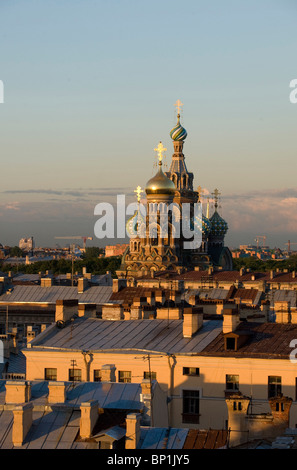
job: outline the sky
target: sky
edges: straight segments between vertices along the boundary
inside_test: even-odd
[[[194,187],[202,186],[206,194],[218,188],[221,193],[219,212],[230,225],[225,243],[232,248],[242,244],[255,244],[256,235],[266,235],[267,245],[285,248],[286,241],[297,242],[296,130],[297,122],[297,104],[290,101],[290,82],[297,77],[296,53],[297,47],[297,5],[295,0],[183,0],[153,0],[146,2],[135,0],[12,0],[0,2],[0,77],[4,90],[2,104],[0,99],[0,151],[1,173],[0,196],[0,244],[17,245],[20,238],[34,236],[37,246],[56,246],[55,236],[94,236],[93,245],[102,246],[124,240],[98,240],[94,235],[94,207],[101,202],[114,202],[117,194],[126,194],[127,203],[135,201],[134,190],[139,184],[143,189],[156,170],[154,149],[161,140],[167,150],[164,164],[169,168],[173,147],[169,132],[176,122],[175,102],[179,98],[183,104],[181,121],[188,134],[184,147],[187,169],[194,173]]]

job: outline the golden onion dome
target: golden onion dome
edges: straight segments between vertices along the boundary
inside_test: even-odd
[[[148,194],[174,194],[175,190],[176,190],[175,185],[172,180],[171,180],[164,174],[162,170],[162,165],[160,161],[159,163],[159,169],[156,175],[147,182],[145,190],[147,195]]]

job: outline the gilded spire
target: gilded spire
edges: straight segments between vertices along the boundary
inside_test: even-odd
[[[164,152],[167,151],[167,148],[164,147],[161,141],[160,141],[157,147],[157,148],[153,149],[158,153],[159,164],[161,167],[162,163],[162,159],[164,158],[163,155]]]
[[[217,188],[212,192],[212,195],[214,199],[214,203],[215,211],[217,211],[219,199],[219,197],[221,194]]]

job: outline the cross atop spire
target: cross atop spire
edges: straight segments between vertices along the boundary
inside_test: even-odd
[[[216,210],[218,206],[219,197],[221,194],[217,188],[212,192],[212,195],[214,199],[215,203],[214,202],[215,210]]]
[[[136,193],[137,197],[137,201],[140,202],[141,196],[141,195],[143,192],[142,188],[140,186],[136,186],[138,187],[133,191]]]
[[[181,107],[183,106],[183,103],[178,99],[175,104],[175,106],[177,110],[177,115],[180,116]]]
[[[160,166],[163,158],[163,153],[168,149],[164,147],[161,141],[160,141],[158,145],[154,150],[158,153],[159,164]]]

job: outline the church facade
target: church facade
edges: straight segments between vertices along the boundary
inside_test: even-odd
[[[224,244],[224,239],[228,229],[228,223],[218,214],[218,199],[219,193],[217,189],[213,192],[214,202],[214,213],[209,218],[209,202],[205,215],[203,210],[197,211],[196,206],[202,207],[200,185],[196,192],[193,186],[194,175],[187,168],[183,151],[184,143],[187,136],[187,131],[181,124],[178,106],[177,123],[170,133],[174,150],[169,170],[164,172],[162,166],[162,160],[165,149],[161,142],[155,150],[159,153],[159,161],[158,170],[155,176],[148,181],[145,188],[146,198],[145,207],[140,202],[140,195],[138,191],[138,208],[132,217],[128,220],[126,228],[130,238],[130,242],[123,256],[120,269],[117,273],[119,277],[136,278],[146,276],[152,276],[159,271],[167,271],[180,273],[197,268],[206,269],[210,267],[232,270],[232,256],[230,250]],[[200,244],[192,243],[191,248],[185,246],[190,239],[185,237],[182,229],[185,205],[189,208],[187,213],[189,226],[193,231],[200,231]],[[166,231],[164,227],[164,221],[166,221]]]

